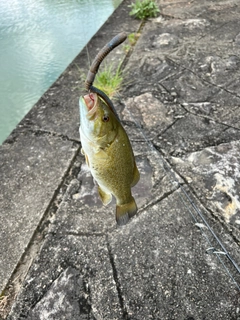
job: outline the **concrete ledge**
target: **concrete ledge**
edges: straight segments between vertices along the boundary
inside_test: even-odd
[[[3,290],[29,243],[35,231],[54,198],[55,194],[58,190],[70,166],[72,161],[79,149],[77,144],[70,141],[48,135],[42,135],[38,136],[33,133],[27,132],[18,136],[13,144],[5,143],[1,148],[0,156],[1,166],[1,192],[0,196],[1,208],[0,240],[1,244],[0,257],[1,264],[0,275],[1,291]]]
[[[35,232],[45,215],[47,216],[50,205],[56,198],[62,185],[67,173],[70,169],[74,158],[80,149],[79,134],[79,119],[78,102],[83,84],[80,80],[79,68],[87,74],[89,67],[87,50],[92,60],[100,48],[112,37],[123,30],[129,33],[138,31],[140,23],[129,18],[127,7],[130,1],[124,1],[82,51],[68,67],[59,78],[40,99],[0,147],[0,157],[1,161],[0,174],[1,178],[0,211],[1,222],[0,227],[0,259],[1,263],[0,276],[0,293],[4,289],[30,242]],[[121,59],[125,55],[121,47],[109,58]]]

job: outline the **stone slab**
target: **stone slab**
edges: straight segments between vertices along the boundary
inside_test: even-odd
[[[232,127],[215,121],[208,118],[189,113],[184,117],[178,120],[167,130],[163,133],[154,138],[153,142],[156,147],[168,154],[175,156],[181,156],[188,153],[201,150],[206,147],[211,146],[217,145],[223,143],[229,142],[240,139],[240,131],[237,129]]]
[[[226,24],[214,21],[202,13],[201,17],[189,17],[185,19],[170,19],[166,17],[154,19],[146,25],[131,57],[127,66],[127,85],[123,90],[121,103],[123,111],[123,120],[131,121],[125,109],[131,112],[148,137],[161,153],[180,156],[189,152],[197,151],[209,146],[228,142],[240,139],[240,122],[239,113],[240,97],[238,93],[239,83],[239,70],[238,47],[235,40],[237,31],[234,26],[239,23],[236,13],[229,16]],[[181,10],[177,1],[172,6]],[[226,36],[232,39],[230,46]],[[222,30],[224,37],[219,37]],[[220,5],[221,10],[225,7]],[[221,48],[219,53],[217,47]]]
[[[32,320],[55,319],[59,316],[63,319],[129,319],[136,320],[153,319],[191,319],[200,320],[205,318],[212,319],[238,319],[239,313],[239,296],[237,288],[214,254],[207,254],[206,250],[209,245],[179,197],[179,189],[163,200],[157,202],[144,210],[126,226],[113,231],[107,235],[73,235],[71,231],[63,233],[59,231],[48,236],[36,260],[33,264],[25,280],[20,293],[7,320],[25,319]],[[237,245],[228,236],[220,224],[215,224],[214,228],[219,237],[235,257],[239,260],[240,254]],[[203,208],[205,214],[210,218]]]
[[[215,0],[202,0],[204,1],[193,0],[190,2],[187,0],[178,0],[174,1],[164,0],[157,0],[157,1],[162,9],[164,14],[168,17],[173,18],[185,19],[198,17],[202,18],[203,17],[207,17],[215,22],[222,21],[227,21],[233,16],[238,16],[239,12],[238,0],[221,1]],[[226,12],[228,13],[226,16]]]
[[[195,191],[202,202],[213,214],[230,226],[231,232],[240,240],[240,201],[239,197],[240,175],[239,161],[240,147],[240,141],[234,141],[229,143],[228,143],[206,148],[198,152],[191,153],[181,158],[172,158],[172,162],[176,169]]]
[[[182,203],[178,195],[179,191],[176,191],[167,198],[143,211],[140,216],[125,228],[112,233],[109,239],[111,249],[113,253],[123,298],[129,318],[133,320],[154,319],[192,319],[196,320],[209,319],[239,319],[239,293],[215,256],[206,253],[208,244],[193,223],[192,218]],[[236,244],[233,243],[229,245],[236,250]],[[240,253],[238,252],[237,260],[240,258]]]
[[[1,264],[0,273],[0,293],[3,290],[23,254],[28,246],[30,241],[62,181],[67,171],[70,164],[79,148],[79,146],[70,141],[48,135],[39,135],[28,132],[20,135],[11,143],[6,143],[0,146],[0,171],[1,181],[0,204],[0,240],[1,244],[0,251],[0,260]]]
[[[47,320],[61,319],[82,320],[110,319],[115,320],[122,319],[123,314],[119,300],[117,288],[115,281],[109,253],[105,236],[82,237],[69,235],[58,237],[54,237],[50,236],[45,242],[40,254],[30,270],[22,289],[21,293],[7,320],[19,320],[23,319],[34,320]]]

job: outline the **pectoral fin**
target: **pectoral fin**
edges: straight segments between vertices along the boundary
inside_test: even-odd
[[[88,168],[89,166],[89,161],[87,155],[84,151],[82,147],[81,149],[81,154],[85,156],[85,158]]]
[[[88,158],[86,154],[85,155],[85,159],[88,167],[90,167]]]
[[[116,220],[118,225],[125,225],[129,220],[132,217],[136,214],[137,210],[137,206],[135,201],[133,197],[132,196],[132,200],[129,203],[121,205],[117,205],[116,208]]]
[[[112,197],[111,193],[106,193],[106,192],[102,190],[100,186],[98,186],[98,192],[103,204],[106,205],[110,203],[112,199]]]
[[[96,155],[94,155],[98,158],[97,159],[101,160],[105,160],[109,158],[108,154],[103,150],[105,149],[98,148],[96,152]]]
[[[136,165],[136,163],[134,163],[134,175],[133,180],[131,184],[131,187],[135,186],[138,182],[140,178],[140,174]]]

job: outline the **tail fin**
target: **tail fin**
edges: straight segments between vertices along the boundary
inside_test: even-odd
[[[137,206],[135,201],[133,197],[129,203],[121,205],[117,205],[116,208],[116,220],[118,225],[125,225],[129,220],[132,217],[136,214],[137,210]]]

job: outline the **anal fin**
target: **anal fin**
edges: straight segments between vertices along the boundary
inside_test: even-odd
[[[110,203],[112,199],[112,197],[111,193],[106,193],[106,192],[102,190],[100,186],[98,186],[98,192],[103,204],[106,205]]]
[[[134,163],[134,173],[133,180],[131,184],[131,187],[135,186],[138,182],[140,178],[140,174],[136,165],[136,163]]]

